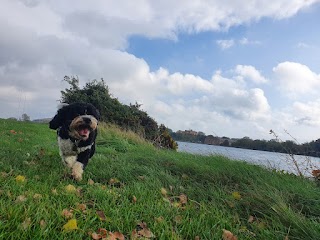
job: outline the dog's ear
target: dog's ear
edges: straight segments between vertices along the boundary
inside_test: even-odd
[[[89,108],[90,115],[92,115],[98,120],[100,120],[100,114],[98,110],[92,105],[90,103]]]
[[[63,125],[64,117],[65,113],[64,108],[60,108],[62,109],[59,109],[57,113],[49,123],[49,128],[52,129],[56,130],[57,129]]]

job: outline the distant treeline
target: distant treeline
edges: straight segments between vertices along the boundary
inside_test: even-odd
[[[231,139],[227,137],[215,137],[211,135],[207,136],[201,132],[195,132],[191,130],[186,131],[182,131],[172,132],[171,135],[175,141],[180,141],[198,143],[214,145],[226,146],[240,148],[256,150],[275,152],[300,155],[305,155],[309,156],[320,157],[320,139],[306,143],[302,144],[298,144],[294,141],[289,140],[285,141],[281,141],[277,139],[269,140],[254,140],[246,137],[239,139]]]
[[[302,144],[298,144],[293,141],[289,140],[282,142],[278,140],[268,140],[270,141],[262,140],[253,140],[247,137],[243,137],[245,138],[239,139],[231,144],[231,147],[233,147],[249,149],[265,151],[278,152],[291,154],[302,155],[312,156],[316,157],[320,157],[320,139],[306,143]]]

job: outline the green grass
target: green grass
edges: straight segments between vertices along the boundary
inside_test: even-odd
[[[222,239],[222,229],[228,229],[240,239],[284,239],[287,235],[290,239],[320,239],[320,188],[314,182],[289,175],[268,171],[260,167],[237,161],[232,161],[220,156],[207,157],[162,150],[158,150],[131,132],[123,132],[113,126],[100,124],[97,151],[85,170],[83,182],[78,183],[68,178],[68,172],[63,166],[59,156],[55,131],[49,130],[48,125],[0,120],[1,143],[0,149],[0,239],[90,239],[89,232],[97,232],[100,227],[112,232],[119,231],[129,239],[132,232],[140,222],[144,221],[156,239],[195,239],[196,235],[201,239]],[[67,232],[61,230],[68,220],[61,213],[65,209],[73,212],[73,218],[77,220],[78,229]],[[188,196],[188,202],[182,206],[179,200],[181,194]],[[64,188],[70,184],[77,188],[77,192],[69,192]],[[99,218],[96,211],[103,211],[106,217],[104,221]],[[27,179],[23,182],[17,182],[16,177],[20,175]],[[79,203],[87,207],[85,212],[78,208]],[[167,196],[162,195],[161,188],[166,188]],[[88,184],[89,179],[93,180],[95,184]],[[253,221],[248,221],[250,215],[254,217]],[[109,179],[116,179],[114,184]]]

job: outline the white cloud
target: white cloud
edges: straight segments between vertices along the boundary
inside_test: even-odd
[[[242,45],[258,45],[262,43],[260,41],[256,41],[250,40],[247,38],[243,37],[243,38],[239,40],[239,43]]]
[[[230,48],[233,46],[234,46],[235,42],[233,39],[229,39],[231,40],[217,40],[216,42],[219,47],[223,50]]]
[[[299,102],[295,102],[293,105],[293,112],[295,115],[296,123],[300,124],[319,127],[320,125],[320,98],[315,101],[305,103]]]
[[[261,83],[265,83],[269,81],[264,77],[261,74],[255,67],[246,65],[237,65],[235,71],[242,79],[247,79],[253,82],[258,84]]]
[[[320,75],[317,74],[311,71],[310,68],[305,65],[299,63],[293,62],[281,62],[277,66],[273,68],[273,73],[274,71],[275,78],[279,84],[279,88],[284,92],[290,96],[296,97],[302,94],[312,94],[317,93],[320,86]]]

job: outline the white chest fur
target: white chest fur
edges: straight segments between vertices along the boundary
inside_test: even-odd
[[[60,151],[60,155],[63,156],[74,156],[80,153],[81,152],[88,150],[86,149],[91,149],[92,145],[90,145],[82,147],[77,147],[75,143],[69,139],[63,139],[60,137],[58,137],[58,143]]]

